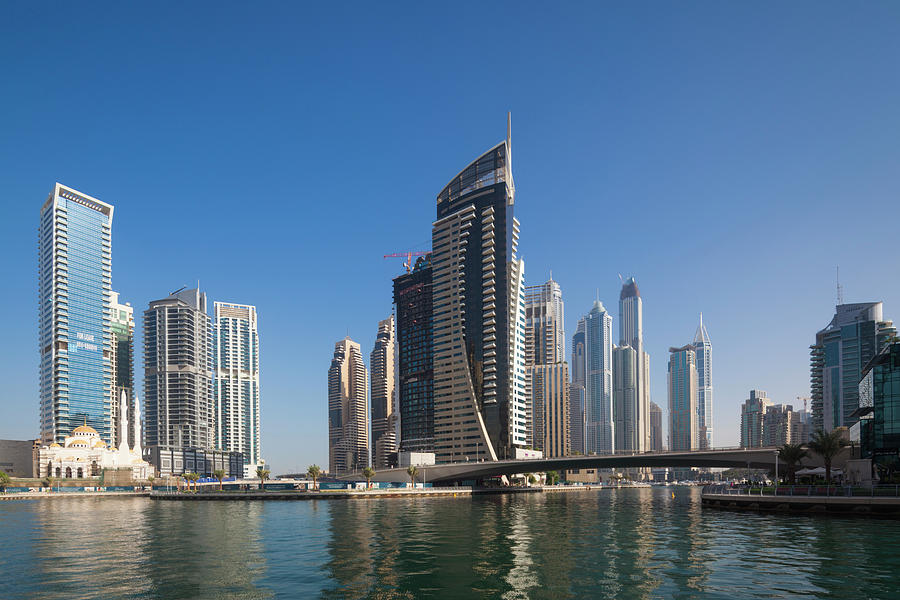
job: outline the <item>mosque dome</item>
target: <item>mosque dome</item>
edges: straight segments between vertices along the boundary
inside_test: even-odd
[[[67,447],[80,446],[88,446],[88,439],[81,437],[72,437],[67,439]]]
[[[88,435],[99,436],[98,432],[93,428],[87,425],[83,425],[78,427],[73,430],[72,434],[86,434]]]
[[[53,448],[60,448],[62,447],[59,443],[55,442],[54,442],[48,447]]]

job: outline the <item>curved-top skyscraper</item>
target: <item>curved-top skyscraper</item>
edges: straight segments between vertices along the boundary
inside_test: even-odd
[[[432,230],[434,354],[434,424],[436,457],[438,461],[495,460],[515,456],[515,448],[526,445],[525,338],[524,262],[516,257],[520,225],[513,215],[515,189],[511,167],[511,147],[508,127],[507,139],[494,146],[463,169],[437,196],[437,217]]]

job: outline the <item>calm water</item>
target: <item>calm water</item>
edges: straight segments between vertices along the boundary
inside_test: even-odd
[[[454,499],[402,499],[275,502],[160,502],[142,498],[93,498],[0,502],[0,598],[58,599],[95,598],[605,598],[770,598],[775,597],[900,598],[900,521],[739,513],[700,508],[698,488],[687,488],[656,488]]]

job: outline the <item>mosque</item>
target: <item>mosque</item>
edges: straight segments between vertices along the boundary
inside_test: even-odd
[[[75,428],[70,436],[65,437],[63,444],[55,443],[42,447],[35,451],[35,473],[39,478],[50,477],[61,479],[99,477],[105,469],[130,469],[133,480],[145,480],[154,474],[154,469],[149,463],[143,460],[140,442],[140,411],[138,402],[135,402],[134,446],[130,448],[128,443],[127,404],[124,391],[120,404],[121,409],[119,429],[122,433],[120,448],[108,447],[94,428],[85,425]]]

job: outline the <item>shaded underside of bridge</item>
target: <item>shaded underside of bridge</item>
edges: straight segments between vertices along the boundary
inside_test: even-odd
[[[449,463],[418,468],[420,473],[418,479],[433,483],[449,483],[470,480],[477,480],[495,476],[579,469],[615,469],[645,467],[652,468],[677,467],[775,469],[776,447],[767,448],[706,450],[702,451],[607,455],[603,456],[576,456],[540,459]],[[373,482],[405,482],[410,480],[405,468],[377,470]],[[815,456],[803,460],[802,467],[821,466],[822,462]],[[847,449],[833,461],[835,466],[843,464],[848,454]],[[361,480],[361,474],[347,474],[339,478],[346,480]],[[785,468],[782,461],[779,468]]]

